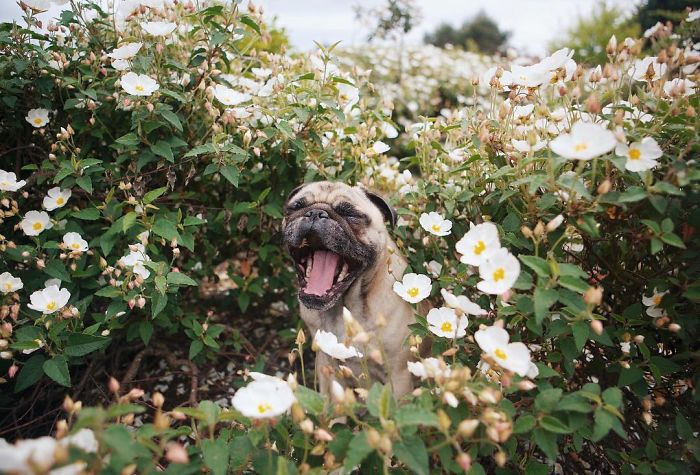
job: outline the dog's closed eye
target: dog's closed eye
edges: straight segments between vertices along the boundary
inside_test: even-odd
[[[287,206],[287,210],[290,211],[296,211],[301,209],[305,207],[306,205],[306,200],[303,198],[300,199],[295,201],[291,203]]]

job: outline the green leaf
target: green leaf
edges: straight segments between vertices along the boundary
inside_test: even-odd
[[[636,382],[644,378],[644,374],[640,369],[635,366],[631,366],[630,368],[622,368],[618,381],[617,386],[627,386]]]
[[[571,327],[573,333],[575,344],[579,352],[583,349],[584,346],[588,339],[590,332],[590,325],[586,322],[580,321],[574,323]]]
[[[550,415],[546,415],[542,417],[539,423],[540,427],[550,432],[558,434],[567,434],[572,432],[570,428],[556,417]]]
[[[63,356],[58,356],[46,361],[43,364],[44,373],[60,385],[67,387],[71,387],[70,376],[66,358]]]
[[[162,187],[155,189],[144,194],[144,195],[142,200],[144,204],[149,204],[162,195],[167,191],[167,187]]]
[[[100,213],[98,209],[94,208],[86,208],[72,213],[72,217],[83,220],[92,221],[99,219]]]
[[[67,339],[67,345],[65,348],[64,353],[69,356],[78,357],[91,353],[107,346],[111,342],[111,338],[80,333],[71,333]]]
[[[255,31],[260,35],[261,35],[261,31],[260,27],[250,16],[246,15],[242,15],[240,18],[241,23],[249,27]]]
[[[602,392],[602,398],[604,402],[616,408],[620,407],[622,403],[623,395],[622,391],[616,387],[611,387]]]
[[[214,475],[226,475],[229,459],[229,448],[225,439],[223,438],[219,438],[214,440],[206,439],[202,441],[202,452],[204,463],[211,470]]]
[[[351,473],[353,469],[363,461],[373,450],[368,444],[366,434],[365,432],[359,432],[352,440],[348,446],[348,449],[343,467],[343,472],[347,474]]]
[[[205,144],[196,147],[192,149],[184,155],[184,158],[192,157],[204,154],[214,153],[215,151],[213,144]]]
[[[318,415],[322,413],[325,405],[324,398],[317,392],[303,386],[299,385],[295,391],[295,395],[302,408],[307,412],[313,415]]]
[[[135,146],[139,144],[140,140],[135,133],[128,133],[116,139],[115,142],[121,145],[130,146]]]
[[[15,393],[19,392],[33,385],[40,380],[44,373],[43,369],[43,365],[46,359],[44,355],[40,353],[38,353],[31,356],[22,366],[18,374],[14,390]]]
[[[148,345],[154,330],[151,322],[147,320],[140,322],[139,327],[139,334],[144,344]]]
[[[77,184],[84,190],[89,194],[92,194],[93,190],[92,180],[90,176],[86,175],[85,175],[78,177],[76,180],[76,184]]]
[[[519,258],[523,263],[532,269],[541,277],[545,278],[549,277],[550,273],[550,269],[549,265],[546,260],[539,257],[535,256],[520,255]]]
[[[203,342],[200,340],[193,340],[191,343],[189,348],[188,359],[192,360],[193,359],[201,352],[204,346]]]
[[[673,233],[665,233],[660,236],[660,239],[664,242],[672,246],[680,248],[685,250],[686,247],[681,238]]]
[[[180,272],[169,272],[167,275],[167,284],[178,285],[197,286],[198,284],[197,282],[185,274]]]
[[[552,388],[551,389],[547,389],[540,392],[535,399],[535,407],[538,411],[549,412],[553,411],[563,394],[563,390],[559,388]]]
[[[176,227],[174,223],[162,217],[157,217],[150,230],[157,235],[162,237],[169,241],[175,238],[179,237]]]
[[[557,435],[551,432],[546,431],[543,429],[538,428],[533,431],[533,440],[551,462],[555,461],[558,452],[557,441]]]
[[[415,436],[410,438],[405,438],[403,442],[398,441],[393,444],[393,451],[397,458],[407,466],[410,470],[419,475],[429,475],[428,456],[426,446],[420,437]]]
[[[395,417],[396,424],[399,428],[411,426],[423,426],[438,427],[438,418],[436,414],[428,410],[416,405],[408,405],[402,407],[396,412]]]
[[[586,282],[581,279],[577,277],[569,276],[562,276],[559,280],[559,285],[568,289],[579,293],[583,293],[587,291],[590,286]]]
[[[544,289],[539,287],[535,289],[534,298],[534,308],[537,325],[541,325],[551,306],[558,300],[559,296],[558,291],[551,289]]]
[[[119,287],[108,286],[100,289],[93,295],[97,295],[96,296],[112,298],[120,296],[124,293],[122,291]]]
[[[239,180],[240,172],[236,167],[232,165],[226,165],[219,170],[220,174],[229,182],[237,188],[239,184]]]
[[[70,274],[63,263],[57,260],[52,260],[47,263],[45,269],[44,268],[45,273],[51,277],[56,278],[64,282],[71,282],[71,278]]]
[[[165,119],[179,131],[182,132],[183,128],[182,124],[177,114],[169,110],[161,110],[160,115]]]
[[[150,146],[150,150],[156,155],[166,159],[167,160],[172,163],[174,162],[174,156],[171,147],[169,143],[163,140],[159,140],[158,142]]]
[[[524,414],[517,419],[514,424],[513,429],[513,434],[520,434],[528,432],[533,429],[536,425],[536,420],[534,416],[529,414]]]
[[[627,203],[639,201],[647,197],[647,193],[645,189],[637,186],[632,186],[620,195],[617,202],[623,203]]]
[[[156,289],[162,294],[166,294],[165,293],[167,289],[167,281],[165,277],[163,276],[156,276],[154,279]]]

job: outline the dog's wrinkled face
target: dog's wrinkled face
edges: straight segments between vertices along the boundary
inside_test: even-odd
[[[324,310],[333,307],[359,277],[375,266],[378,254],[385,247],[388,234],[384,222],[385,218],[393,224],[395,220],[394,212],[381,198],[360,188],[336,182],[317,182],[302,186],[293,191],[286,204],[283,226],[284,239],[295,262],[300,284],[299,295],[300,302],[309,309]]]

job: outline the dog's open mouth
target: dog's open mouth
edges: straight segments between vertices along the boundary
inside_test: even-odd
[[[319,304],[330,302],[344,292],[356,278],[362,266],[360,262],[332,251],[321,246],[316,247],[308,245],[306,241],[299,247],[290,249],[295,263],[299,279],[300,289],[300,297],[317,302]]]

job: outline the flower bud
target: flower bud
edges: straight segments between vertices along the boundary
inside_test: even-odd
[[[114,377],[110,377],[109,379],[108,386],[109,391],[114,394],[118,394],[120,388],[120,384]]]
[[[464,472],[468,472],[471,468],[472,459],[471,458],[468,453],[461,452],[456,458],[456,462]]]
[[[441,431],[446,432],[448,431],[451,425],[451,420],[450,418],[444,410],[440,409],[439,408],[437,413],[438,419],[438,426]]]
[[[180,443],[174,442],[170,442],[167,446],[165,457],[169,462],[179,464],[185,464],[189,463],[189,458],[188,454],[186,450]]]
[[[563,223],[564,219],[563,215],[560,214],[547,223],[546,227],[546,231],[548,232],[552,232],[555,230]]]
[[[601,321],[599,320],[592,320],[590,324],[591,330],[597,335],[601,335],[603,332],[603,325]]]
[[[587,304],[596,305],[596,306],[601,304],[603,295],[603,288],[598,286],[594,287],[591,287],[584,293],[583,298]]]
[[[312,434],[314,431],[314,425],[312,421],[310,419],[306,418],[299,423],[299,426],[304,433],[308,434]]]
[[[480,423],[478,419],[466,419],[461,421],[458,427],[458,432],[462,437],[466,438],[470,438],[474,433],[478,427]]]
[[[681,330],[681,326],[679,324],[675,323],[672,323],[668,325],[668,330],[675,333]]]
[[[153,405],[157,408],[161,408],[165,401],[164,395],[159,392],[155,392],[152,397]]]

